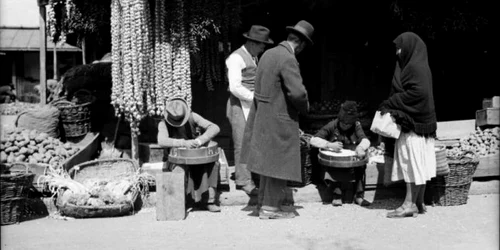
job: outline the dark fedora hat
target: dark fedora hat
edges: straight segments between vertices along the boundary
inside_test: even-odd
[[[175,127],[181,127],[185,125],[185,124],[188,120],[191,112],[189,107],[185,99],[181,97],[175,97],[168,101],[165,107],[165,110],[164,115],[167,123],[172,126]]]
[[[257,25],[253,25],[248,32],[244,33],[243,36],[248,39],[254,41],[263,43],[267,44],[271,44],[275,43],[269,38],[270,30],[267,28],[263,26]]]
[[[302,20],[298,22],[294,27],[288,26],[285,28],[290,32],[294,32],[306,38],[307,42],[308,41],[312,46],[313,42],[311,38],[314,32],[314,29],[312,25],[308,22],[304,20]]]

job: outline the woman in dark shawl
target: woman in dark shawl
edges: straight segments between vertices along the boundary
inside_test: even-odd
[[[391,96],[380,105],[381,113],[390,112],[402,129],[400,137],[395,141],[394,150],[394,160],[391,181],[405,180],[407,189],[405,200],[399,208],[387,214],[387,218],[415,217],[419,213],[425,213],[426,209],[423,202],[426,181],[436,176],[435,138],[437,126],[437,122],[434,103],[431,71],[427,59],[427,49],[425,44],[419,36],[411,32],[405,32],[398,36],[394,41],[397,51],[397,63],[393,79]]]

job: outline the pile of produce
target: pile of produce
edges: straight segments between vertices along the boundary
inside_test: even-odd
[[[51,169],[47,174],[39,177],[38,183],[43,183],[47,186],[48,190],[55,195],[61,195],[59,201],[61,205],[71,204],[78,206],[86,206],[97,207],[110,206],[131,203],[137,193],[144,195],[148,192],[149,183],[152,181],[152,177],[146,173],[135,173],[124,176],[120,178],[109,179],[103,178],[90,178],[86,179],[81,183],[70,178],[67,172],[55,171]]]
[[[81,149],[69,143],[62,143],[59,139],[51,137],[46,133],[40,133],[36,130],[32,130],[17,128],[5,127],[1,133],[0,156],[1,163],[23,162],[36,164],[39,163],[49,164],[57,168],[58,168],[69,158]]]
[[[499,153],[500,149],[500,127],[491,128],[487,128],[483,130],[478,126],[475,131],[469,134],[469,136],[460,139],[459,143],[457,143],[450,148],[447,149],[447,156],[453,158],[457,158],[464,154],[468,153],[472,153],[481,156],[487,156]]]
[[[372,158],[373,157],[379,156],[383,156],[385,152],[385,145],[383,142],[378,145],[379,146],[370,146],[367,151],[368,157]]]
[[[11,103],[8,103],[0,104],[0,114],[3,115],[17,115],[22,112],[32,109],[33,109],[40,104],[29,103],[23,102],[15,102]]]
[[[338,99],[333,99],[335,100],[324,100],[319,102],[315,102],[311,104],[309,113],[315,115],[337,115],[340,109],[341,105],[343,101]],[[365,108],[366,110],[367,104],[364,102],[356,102],[357,104],[358,111],[361,117],[364,112]]]
[[[321,115],[337,115],[340,109],[341,104],[341,100],[325,100],[327,101],[316,102],[312,103],[310,107],[310,114]]]

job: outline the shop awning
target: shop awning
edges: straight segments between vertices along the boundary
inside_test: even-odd
[[[0,51],[39,51],[40,47],[40,43],[39,30],[35,28],[29,28],[31,29],[23,28],[0,28]],[[56,49],[58,51],[66,51],[73,52],[82,51],[78,48],[65,43],[58,43]],[[54,47],[54,43],[47,37],[47,50],[52,51]]]

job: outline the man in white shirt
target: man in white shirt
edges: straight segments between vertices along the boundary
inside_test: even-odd
[[[227,118],[229,119],[232,129],[232,135],[234,147],[235,173],[235,181],[237,189],[241,189],[249,195],[257,195],[258,193],[251,174],[247,169],[245,164],[240,164],[240,159],[241,149],[244,131],[249,112],[254,96],[254,84],[257,65],[257,57],[264,52],[266,46],[274,43],[269,37],[270,31],[265,27],[257,25],[253,25],[248,32],[242,35],[247,39],[244,45],[236,50],[226,59],[227,75],[229,82],[229,89],[230,95],[227,104]]]

